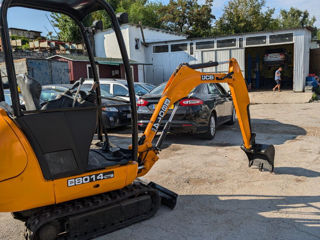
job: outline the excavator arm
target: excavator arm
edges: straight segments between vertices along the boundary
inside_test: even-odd
[[[255,135],[251,129],[249,106],[250,102],[248,94],[247,87],[239,66],[235,59],[224,63],[229,63],[229,71],[227,74],[221,73],[205,73],[194,70],[197,69],[217,66],[222,63],[214,62],[210,62],[202,64],[191,65],[185,64],[180,65],[170,78],[165,88],[153,114],[145,130],[144,134],[139,141],[138,151],[139,171],[138,176],[143,176],[151,169],[153,165],[158,159],[158,155],[162,143],[170,127],[170,124],[179,105],[180,100],[188,96],[191,91],[200,84],[205,83],[226,83],[229,85],[240,128],[243,140],[243,144],[241,147],[247,155],[249,162],[249,168],[253,165],[257,166],[261,171],[265,169],[272,172],[274,168],[274,159],[275,151],[273,145],[255,144]],[[159,129],[162,120],[172,105],[174,105],[174,109],[169,119],[166,124],[160,137],[154,146],[153,141]]]

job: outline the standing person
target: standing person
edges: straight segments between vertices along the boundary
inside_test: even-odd
[[[278,87],[278,90],[280,93],[281,89],[280,91],[281,81],[281,73],[283,69],[281,68],[283,67],[279,67],[275,73],[275,79],[276,85],[273,89],[274,92]]]

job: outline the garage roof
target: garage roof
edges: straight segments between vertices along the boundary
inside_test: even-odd
[[[73,55],[69,54],[71,55],[56,55],[46,58],[48,59],[59,58],[63,58],[67,60],[78,62],[89,62],[89,60],[88,56],[82,55]],[[121,58],[107,58],[95,57],[95,61],[99,64],[104,65],[119,65],[123,64],[123,62]],[[134,65],[151,65],[153,64],[144,63],[140,63],[133,60],[129,60],[129,64]]]

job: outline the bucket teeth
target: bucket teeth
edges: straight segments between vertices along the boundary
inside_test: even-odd
[[[248,158],[249,162],[249,167],[253,166],[257,167],[260,171],[266,170],[267,171],[273,172],[274,170],[274,163],[275,149],[273,145],[258,144],[254,144],[251,149],[247,149],[244,147],[242,147]]]

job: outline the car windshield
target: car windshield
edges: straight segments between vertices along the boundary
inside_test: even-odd
[[[150,94],[155,95],[161,95],[167,83],[166,81],[165,83],[163,83],[155,88],[150,92]]]
[[[9,105],[11,106],[12,104],[10,91],[6,91],[6,89],[4,92],[5,102]],[[24,105],[25,104],[23,98],[21,94],[19,92],[19,97],[20,105]]]
[[[12,105],[12,103],[10,93],[4,93],[5,101],[8,105]]]
[[[154,85],[146,83],[141,83],[142,86],[150,91],[151,91],[156,87]]]
[[[49,101],[56,99],[58,95],[63,93],[65,91],[63,91],[59,89],[42,89],[41,95],[40,96],[40,100],[44,102]]]
[[[100,86],[101,95],[102,97],[111,98],[113,97],[110,93],[106,91],[106,89],[110,89],[110,85],[108,85],[100,84],[101,88]],[[93,84],[83,84],[81,88],[81,90],[88,91],[91,89],[92,85]]]
[[[149,93],[149,91],[140,85],[138,84],[134,84],[134,87],[136,95],[141,96],[145,95],[145,94]]]

